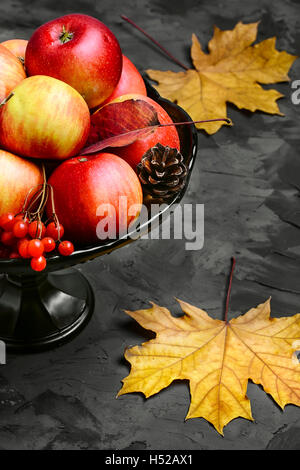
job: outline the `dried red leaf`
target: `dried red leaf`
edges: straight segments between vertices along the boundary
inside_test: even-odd
[[[132,143],[136,140],[147,136],[153,132],[159,126],[155,125],[155,126],[146,127],[141,129],[137,129],[121,134],[101,140],[91,145],[84,148],[80,153],[80,155],[87,155],[99,152],[104,149],[110,147],[122,147],[128,145]]]
[[[124,134],[131,131],[159,124],[157,113],[154,107],[146,101],[138,99],[129,99],[122,102],[111,103],[101,108],[91,115],[91,128],[90,135],[87,142],[88,145],[93,144],[100,141],[117,135]]]

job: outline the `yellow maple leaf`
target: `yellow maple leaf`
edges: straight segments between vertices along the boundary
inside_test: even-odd
[[[168,386],[176,379],[189,379],[191,399],[190,407],[186,419],[191,418],[202,417],[212,423],[220,434],[223,434],[223,427],[234,418],[241,417],[252,420],[250,402],[246,395],[248,380],[262,385],[265,391],[271,395],[281,408],[290,403],[300,406],[300,365],[295,353],[300,343],[300,314],[288,317],[274,318],[270,317],[270,299],[229,322],[211,318],[206,312],[185,302],[179,301],[181,308],[185,314],[178,318],[171,315],[169,310],[152,303],[152,308],[127,313],[146,329],[156,332],[156,338],[126,350],[125,357],[131,364],[131,372],[123,381],[123,386],[118,395],[133,392],[142,392],[147,398]]]
[[[158,83],[155,87],[162,96],[177,103],[188,112],[194,121],[226,117],[226,102],[234,103],[240,109],[246,109],[253,112],[257,110],[272,114],[282,115],[275,101],[284,95],[273,89],[267,90],[258,85],[289,81],[288,72],[291,66],[297,57],[284,51],[280,52],[275,49],[276,37],[270,38],[252,46],[257,34],[258,23],[244,24],[240,21],[233,30],[223,31],[215,27],[213,37],[208,45],[209,54],[204,53],[195,33],[192,37],[191,55],[195,69],[191,69],[184,72],[160,71],[148,69],[147,73],[150,78]],[[197,128],[204,129],[209,135],[217,132],[224,123],[220,122],[197,124]]]

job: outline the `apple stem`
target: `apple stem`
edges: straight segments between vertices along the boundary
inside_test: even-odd
[[[0,103],[0,108],[6,104],[9,100],[10,99],[14,96],[14,93],[12,92],[1,102]]]
[[[66,31],[65,26],[63,25],[61,34],[60,34],[59,38],[62,44],[64,44],[68,42],[73,38],[74,34],[72,32]]]
[[[233,256],[232,261],[231,270],[229,280],[228,288],[227,292],[226,301],[225,311],[224,320],[227,325],[228,322],[228,313],[230,296],[232,284],[233,274],[236,262],[235,256],[234,258]]]
[[[165,48],[157,41],[145,31],[130,19],[124,15],[121,15],[121,18],[126,21],[137,29],[143,34],[158,47],[174,62],[181,67],[186,70],[190,69],[182,63],[177,59]]]

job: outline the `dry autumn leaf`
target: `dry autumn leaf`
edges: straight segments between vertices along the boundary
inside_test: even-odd
[[[161,124],[159,120],[156,109],[149,103],[140,99],[130,98],[123,101],[108,104],[99,109],[91,115],[91,122],[90,133],[86,144],[87,146],[80,151],[80,155],[87,155],[96,153],[109,147],[123,147],[129,145],[139,139],[143,139],[153,132],[159,127],[165,127],[177,125],[191,125],[191,121]],[[221,119],[231,125],[230,119]],[[117,119],[121,114],[122,120]]]
[[[248,379],[261,385],[282,408],[289,403],[300,406],[300,366],[295,351],[299,348],[300,330],[300,313],[290,317],[274,318],[270,317],[270,299],[229,322],[213,319],[204,311],[185,302],[178,301],[185,315],[176,319],[168,309],[153,304],[152,308],[127,313],[143,327],[156,333],[156,338],[129,349],[125,352],[125,357],[131,364],[131,372],[123,381],[123,386],[118,395],[133,392],[142,392],[147,398],[168,386],[175,379],[189,379],[191,398],[190,406],[186,419],[191,418],[202,417],[213,424],[219,433],[223,435],[223,427],[234,418],[241,417],[252,420],[250,402],[246,395]]]
[[[284,51],[280,52],[275,49],[276,37],[267,39],[258,44],[251,45],[256,40],[258,23],[244,24],[240,21],[233,30],[222,31],[215,26],[213,37],[208,45],[209,54],[204,53],[195,33],[192,37],[191,55],[195,69],[190,69],[184,72],[147,70],[148,77],[159,83],[155,87],[161,95],[170,100],[176,102],[188,112],[194,121],[226,117],[226,102],[232,103],[241,109],[246,109],[253,112],[257,110],[272,114],[282,115],[276,102],[283,95],[275,90],[262,88],[259,84],[268,84],[289,81],[288,72],[291,66],[297,57],[289,54]],[[209,134],[216,133],[225,122],[196,124],[199,129],[203,129]]]

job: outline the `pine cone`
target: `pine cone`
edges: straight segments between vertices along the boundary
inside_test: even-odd
[[[150,148],[144,155],[141,161],[137,166],[137,173],[143,188],[144,194],[151,196],[151,199],[156,201],[163,202],[173,196],[184,187],[187,174],[187,169],[184,163],[182,154],[175,148],[171,148],[157,143],[154,147]]]

